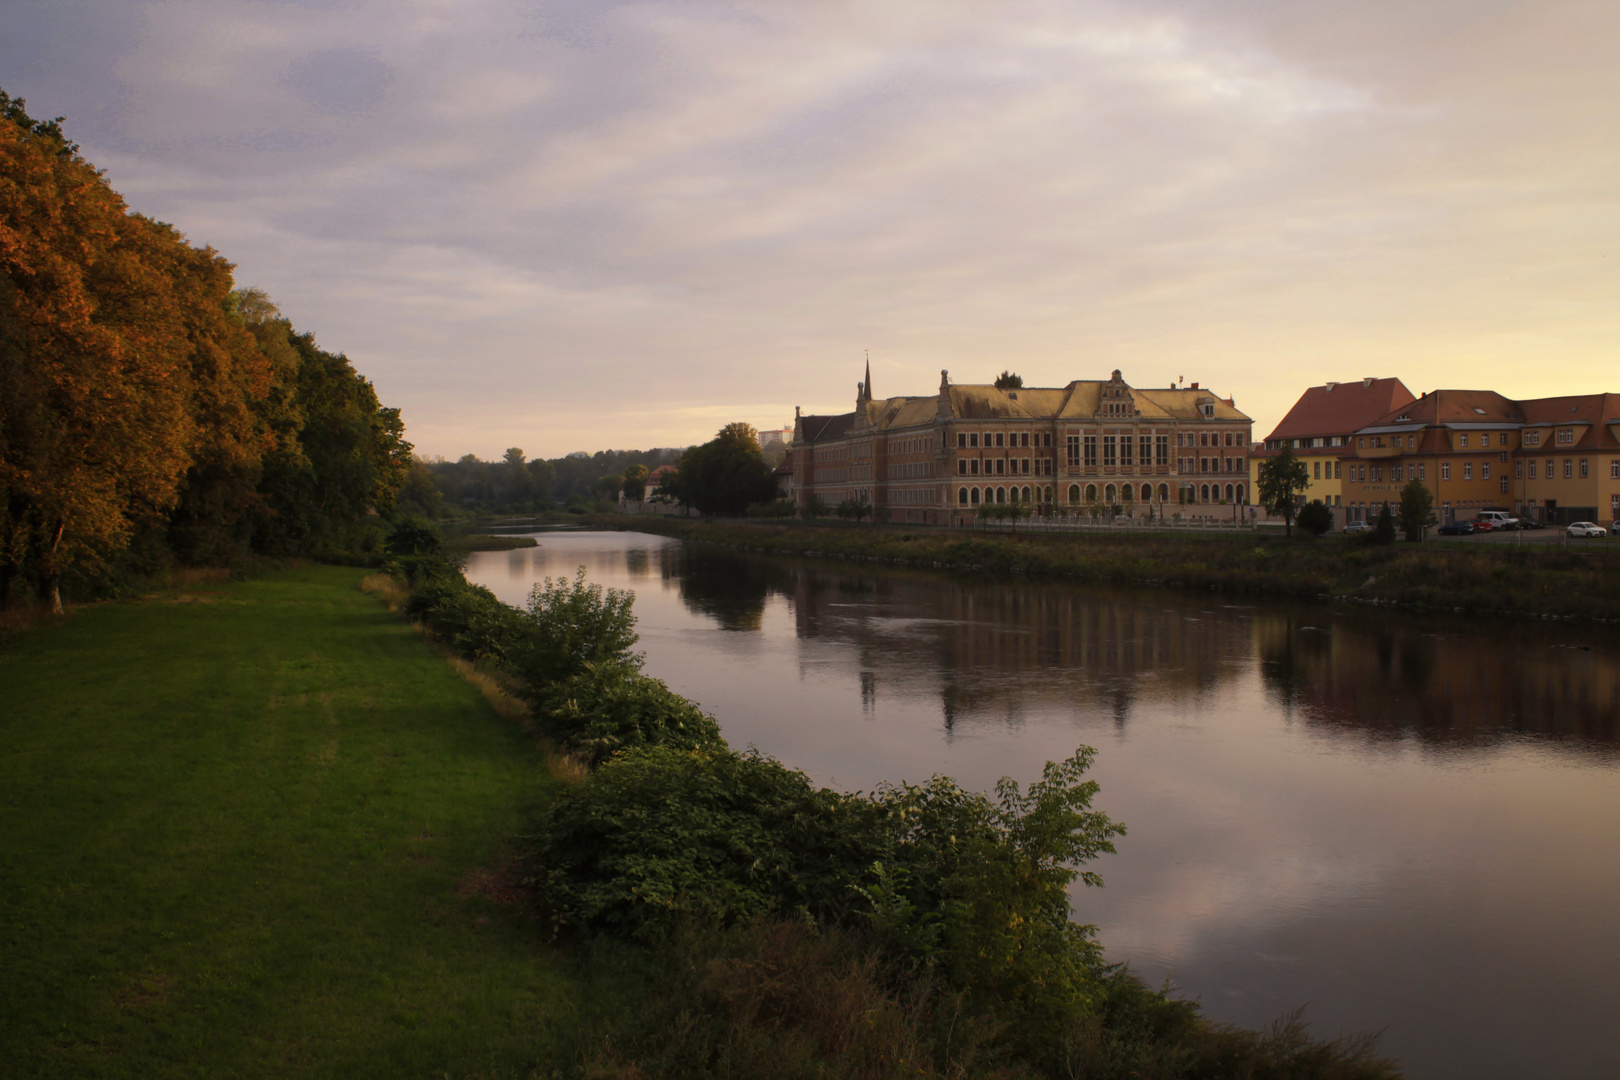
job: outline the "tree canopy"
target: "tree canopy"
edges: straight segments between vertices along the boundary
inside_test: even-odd
[[[749,424],[737,422],[722,428],[710,442],[691,448],[682,456],[673,486],[679,500],[705,514],[738,515],[744,513],[749,505],[773,501],[775,497],[775,478],[761,451],[756,431]]]
[[[1300,460],[1286,440],[1282,449],[1276,456],[1262,462],[1258,470],[1257,491],[1260,502],[1270,513],[1283,517],[1289,536],[1298,510],[1298,496],[1309,487],[1310,475],[1305,463]]]

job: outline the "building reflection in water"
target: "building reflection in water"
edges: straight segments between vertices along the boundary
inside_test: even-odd
[[[863,706],[869,713],[880,694],[936,695],[947,731],[962,723],[1022,723],[1029,717],[1101,712],[1123,728],[1138,700],[1195,700],[1258,666],[1269,695],[1292,717],[1318,727],[1360,732],[1375,738],[1414,737],[1428,744],[1477,746],[1508,738],[1533,737],[1592,747],[1620,743],[1620,660],[1614,645],[1562,626],[1506,622],[1480,627],[1388,613],[1283,605],[1243,605],[1166,592],[1098,591],[1064,583],[966,578],[833,562],[755,557],[671,546],[655,552],[663,578],[676,586],[686,607],[728,630],[758,631],[772,596],[787,600],[801,642],[830,641],[854,649]]]

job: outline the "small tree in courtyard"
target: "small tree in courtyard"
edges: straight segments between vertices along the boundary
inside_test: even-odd
[[[1399,517],[1399,526],[1407,541],[1420,542],[1424,537],[1428,528],[1436,524],[1437,519],[1433,511],[1433,496],[1421,480],[1414,478],[1407,483],[1401,493]]]
[[[1260,502],[1270,513],[1283,517],[1287,534],[1291,536],[1292,526],[1298,512],[1298,496],[1308,488],[1311,476],[1305,464],[1294,453],[1290,444],[1285,441],[1283,448],[1276,456],[1263,462],[1259,469],[1257,490]]]

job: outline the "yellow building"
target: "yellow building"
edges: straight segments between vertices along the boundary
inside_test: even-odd
[[[1355,382],[1330,382],[1308,388],[1260,447],[1256,447],[1251,457],[1251,488],[1258,483],[1259,465],[1275,456],[1287,444],[1310,470],[1310,485],[1301,498],[1301,503],[1319,500],[1335,508],[1343,503],[1344,458],[1353,452],[1354,433],[1416,399],[1398,378],[1368,377]]]

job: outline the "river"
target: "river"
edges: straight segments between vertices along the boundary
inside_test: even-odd
[[[733,746],[752,745],[826,784],[851,790],[942,773],[986,791],[1004,774],[1026,782],[1081,743],[1097,747],[1098,807],[1129,827],[1117,853],[1095,863],[1107,885],[1074,892],[1076,918],[1095,925],[1108,954],[1156,983],[1167,978],[1216,1020],[1258,1028],[1299,1007],[1318,1036],[1381,1029],[1381,1047],[1421,1080],[1620,1077],[1620,633],[1543,621],[1432,619],[1364,609],[1251,602],[1212,594],[1101,590],[1062,583],[879,568],[873,564],[749,555],[634,533],[546,532],[538,548],[475,554],[466,576],[519,605],[534,581],[585,567],[591,581],[634,590],[646,670],[715,715]]]

